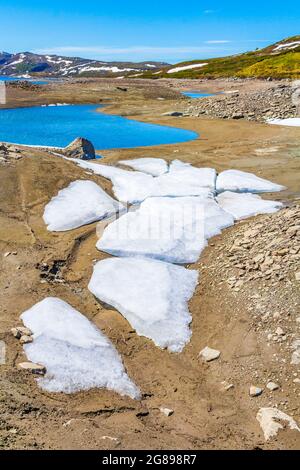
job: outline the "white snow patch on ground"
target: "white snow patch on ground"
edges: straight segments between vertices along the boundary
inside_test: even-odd
[[[71,183],[68,187],[63,189],[58,192],[57,196],[53,197],[50,202],[46,205],[43,217],[49,231],[65,231],[79,227],[111,216],[125,209],[122,205],[106,194],[102,188],[92,181],[80,180]]]
[[[200,68],[208,64],[209,63],[201,63],[197,64],[194,64],[185,66],[177,67],[171,69],[167,71],[168,74],[175,73],[181,71],[188,70],[196,68]]]
[[[139,171],[149,174],[153,176],[158,176],[167,172],[168,170],[168,165],[165,160],[158,158],[137,158],[139,159],[126,160],[122,160],[117,163],[122,164]]]
[[[223,228],[233,225],[234,221],[233,217],[222,209],[218,205],[212,198],[190,197],[158,197],[156,198],[149,198],[143,202],[138,210],[126,214],[106,227],[97,244],[99,250],[118,256],[135,256],[140,255],[175,263],[187,263],[196,262],[207,243],[207,239],[220,233]]]
[[[218,175],[216,183],[216,189],[218,193],[225,191],[231,191],[243,193],[248,192],[253,193],[276,192],[286,189],[285,187],[271,182],[265,179],[259,177],[251,173],[246,172],[237,170],[225,170]]]
[[[246,193],[237,193],[229,191],[225,191],[217,196],[216,200],[221,208],[225,211],[231,214],[236,220],[240,220],[249,217],[254,216],[258,214],[274,213],[284,206],[281,202],[268,200],[263,200],[260,196],[256,194]]]
[[[291,417],[285,413],[276,408],[266,407],[268,408],[261,408],[258,412],[256,417],[262,429],[264,434],[265,440],[269,440],[270,438],[275,437],[280,429],[284,429],[284,427],[278,420],[287,422],[287,424],[292,430],[296,430],[300,432],[300,430],[295,420]]]
[[[284,49],[292,49],[298,47],[300,45],[300,41],[295,41],[293,42],[281,44],[277,46],[272,50],[274,51]]]
[[[132,398],[138,398],[140,394],[138,389],[129,378],[124,369],[120,356],[108,338],[100,331],[85,317],[67,303],[57,298],[49,297],[35,305],[20,316],[23,322],[33,333],[33,342],[24,346],[25,353],[30,361],[42,364],[46,367],[46,376],[37,379],[38,384],[44,389],[50,392],[58,392],[71,393],[94,388],[107,388]]]
[[[162,180],[166,179],[175,181],[178,185],[182,180],[185,185],[191,185],[191,187],[196,187],[207,188],[214,193],[216,185],[216,170],[211,168],[199,168],[195,167],[188,163],[183,162],[179,160],[174,160],[170,165],[169,173],[165,176]]]
[[[198,272],[194,270],[188,270],[182,267],[160,261],[143,258],[128,258],[112,258],[99,261],[94,267],[94,271],[88,287],[91,292],[100,300],[115,307],[124,316],[139,335],[152,339],[157,346],[168,349],[173,352],[180,352],[189,341],[191,334],[189,327],[191,319],[187,303],[192,296],[197,283]]]
[[[75,163],[79,166],[111,180],[113,187],[113,191],[118,200],[123,202],[134,203],[141,202],[150,197],[160,197],[170,196],[174,197],[183,196],[195,196],[208,197],[212,194],[211,187],[213,186],[212,182],[215,178],[215,170],[211,169],[199,169],[187,164],[180,162],[171,166],[169,172],[156,177],[151,175],[136,171],[128,171],[108,165],[98,164],[81,160],[74,159],[63,157]]]
[[[273,119],[266,121],[269,123],[267,124],[280,125],[286,126],[299,127],[300,125],[300,118],[289,118],[285,119]]]

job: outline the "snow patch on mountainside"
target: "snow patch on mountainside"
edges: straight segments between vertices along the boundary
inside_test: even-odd
[[[167,71],[168,74],[175,73],[181,71],[188,70],[196,68],[200,68],[206,65],[208,65],[208,63],[201,63],[199,64],[194,64],[185,66],[177,67],[171,69]]]

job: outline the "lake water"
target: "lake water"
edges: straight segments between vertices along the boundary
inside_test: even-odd
[[[8,109],[0,109],[0,141],[30,145],[64,147],[77,137],[85,137],[93,143],[96,149],[128,148],[185,142],[197,138],[198,134],[192,131],[165,126],[143,123],[118,116],[110,115],[95,111],[100,105],[70,105],[68,106],[42,106],[26,108]]]
[[[192,92],[183,92],[182,94],[188,97],[193,98],[202,98],[216,95],[211,93],[206,93],[194,91],[190,91]]]
[[[29,81],[30,83],[37,84],[41,85],[49,83],[47,82],[49,81],[41,80],[37,81],[37,80],[22,78],[14,77],[10,76],[6,76],[0,75],[0,81],[8,81],[6,82],[13,81]]]

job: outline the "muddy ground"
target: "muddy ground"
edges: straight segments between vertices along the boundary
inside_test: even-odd
[[[96,223],[65,233],[49,233],[42,220],[44,206],[57,191],[76,179],[93,179],[112,195],[110,183],[102,177],[89,175],[74,164],[35,149],[22,149],[22,158],[0,167],[0,339],[6,342],[7,360],[5,365],[0,365],[0,448],[8,449],[295,449],[300,447],[299,433],[286,429],[266,443],[255,416],[261,406],[277,406],[300,422],[299,387],[290,384],[298,372],[289,366],[290,354],[288,350],[278,353],[284,369],[279,390],[271,392],[264,388],[270,376],[276,378],[278,363],[273,360],[277,345],[267,345],[262,334],[257,332],[253,318],[254,299],[232,290],[222,279],[226,279],[228,268],[225,263],[215,262],[220,253],[230,249],[236,232],[246,230],[264,216],[242,222],[211,240],[200,261],[189,268],[200,270],[200,283],[189,305],[193,317],[191,342],[181,354],[171,354],[156,347],[150,340],[137,336],[125,319],[118,312],[102,307],[87,289],[94,261],[108,256],[96,250]],[[123,150],[98,151],[104,158],[101,163],[114,163],[126,157],[160,157],[169,160],[177,158],[198,166],[212,166],[218,169],[235,168],[250,171],[288,187],[283,193],[266,196],[286,201],[290,206],[299,200],[300,130],[255,123],[161,116],[166,112],[174,110],[181,97],[162,83],[127,83],[118,80],[48,87],[45,92],[10,89],[8,105],[12,106],[58,102],[96,102],[110,104],[104,111],[126,115],[136,119],[195,130],[199,133],[199,139],[181,144]],[[17,369],[16,364],[25,359],[21,346],[10,333],[10,329],[19,324],[20,313],[47,296],[57,296],[67,301],[94,322],[114,343],[121,355],[129,375],[142,389],[142,401],[135,401],[105,390],[94,390],[71,395],[47,393],[38,388],[32,375]],[[300,301],[299,289],[295,286],[295,296],[285,298],[286,284],[282,283],[274,290],[267,290],[264,295],[284,303],[287,314],[294,315],[298,312]],[[198,359],[198,353],[206,345],[220,349],[221,355],[217,361],[207,364]],[[263,386],[264,390],[260,397],[249,397],[249,385]],[[175,413],[168,418],[159,411],[160,406],[172,408]],[[253,288],[253,295],[265,287],[258,282]],[[233,383],[234,387],[226,391],[222,381]],[[40,269],[44,262],[49,268],[47,272]],[[115,86],[127,88],[126,93]]]

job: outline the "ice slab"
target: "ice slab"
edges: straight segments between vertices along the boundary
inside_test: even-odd
[[[198,168],[193,166],[189,163],[186,163],[179,160],[174,160],[170,165],[169,172],[167,176],[170,178],[177,178],[178,183],[182,180],[185,184],[189,184],[193,186],[199,186],[205,188],[209,188],[213,192],[215,191],[216,183],[216,170],[212,168]]]
[[[236,193],[229,191],[225,191],[218,195],[216,199],[220,207],[233,216],[235,220],[239,220],[260,214],[273,213],[277,211],[283,207],[282,203],[278,201],[264,200],[259,195],[248,193]]]
[[[63,189],[58,192],[57,196],[53,197],[49,203],[45,207],[43,218],[49,231],[65,231],[79,227],[111,216],[125,209],[122,205],[106,194],[104,190],[95,183],[91,181],[83,180],[79,180],[71,183],[68,187]]]
[[[164,197],[149,198],[143,202],[138,210],[126,214],[106,227],[97,244],[98,249],[117,256],[133,256],[140,255],[175,263],[188,263],[197,261],[202,251],[207,244],[207,239],[220,233],[223,228],[233,225],[234,221],[233,217],[222,209],[212,198],[190,197],[180,197],[176,198]]]
[[[136,203],[144,201],[147,197],[162,197],[169,196],[173,197],[186,196],[210,196],[214,190],[214,184],[215,174],[213,169],[198,169],[187,164],[182,163],[171,165],[170,171],[157,177],[137,171],[128,171],[108,165],[98,164],[81,160],[71,159],[67,159],[72,161],[81,167],[111,180],[113,187],[113,192],[118,200],[127,203]],[[194,170],[206,170],[199,172]]]
[[[281,191],[285,189],[285,187],[271,182],[265,179],[259,177],[251,173],[245,172],[238,170],[225,170],[218,175],[216,183],[216,189],[218,193],[225,191],[242,192],[240,193],[248,192],[253,193],[276,192]]]
[[[166,161],[162,159],[158,158],[137,158],[139,159],[123,160],[119,161],[119,163],[127,166],[136,170],[149,174],[153,176],[158,176],[167,172],[168,170],[168,165]]]
[[[106,388],[137,399],[140,394],[138,389],[130,379],[126,373],[119,354],[106,336],[99,330],[84,316],[67,303],[58,298],[49,297],[36,304],[20,316],[23,322],[33,333],[33,342],[24,346],[25,353],[30,361],[42,364],[46,367],[46,376],[37,379],[38,384],[44,389],[50,392],[58,392],[71,393],[94,388]]]
[[[159,347],[166,348],[173,352],[180,352],[189,341],[191,334],[189,327],[191,319],[187,303],[191,297],[197,284],[198,272],[153,259],[125,257],[126,258],[112,258],[99,261],[95,266],[88,288],[99,300],[113,306],[124,316],[139,335],[149,338]]]
[[[299,127],[300,125],[300,118],[288,118],[286,119],[276,119],[268,120],[267,122],[270,124],[277,125],[290,126],[295,127]]]

